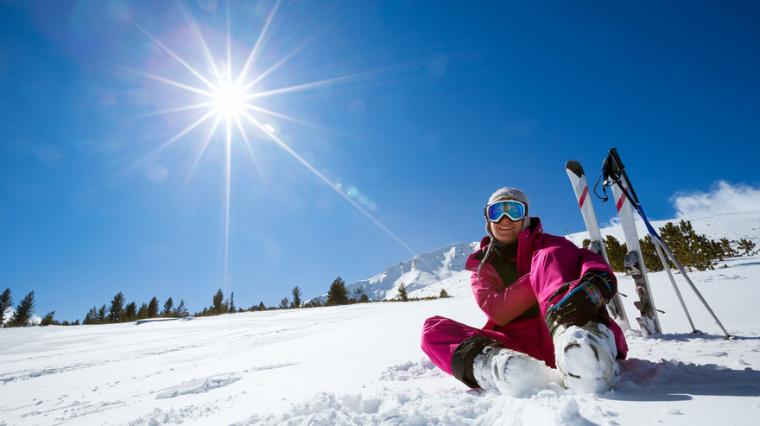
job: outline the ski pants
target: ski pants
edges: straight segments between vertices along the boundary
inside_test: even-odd
[[[549,367],[555,367],[554,349],[551,335],[544,321],[543,317],[550,305],[549,298],[566,283],[578,279],[581,268],[577,261],[577,253],[570,250],[555,247],[536,251],[532,258],[531,265],[530,282],[540,308],[541,316],[513,321],[503,326],[499,326],[489,321],[485,329],[478,329],[441,316],[435,316],[425,320],[422,332],[422,349],[437,367],[465,382],[460,376],[462,367],[457,368],[457,360],[460,364],[464,361],[455,359],[455,355],[462,357],[460,345],[476,336],[482,337],[499,343],[506,348],[527,354],[546,363]],[[615,335],[619,348],[625,348],[624,354],[627,350],[621,328],[611,320],[610,327]],[[455,365],[452,372],[452,359]]]

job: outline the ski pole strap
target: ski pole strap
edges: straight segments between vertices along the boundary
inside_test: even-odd
[[[603,193],[603,195],[599,195],[598,189],[599,183],[603,180],[601,174],[595,183],[594,188],[594,192],[595,196],[604,202],[608,201],[609,197],[606,191],[606,187],[607,187],[606,183],[603,183],[602,187]]]

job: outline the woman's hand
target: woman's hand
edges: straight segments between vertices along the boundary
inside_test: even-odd
[[[563,297],[547,310],[545,318],[548,327],[552,335],[559,325],[568,326],[573,325],[582,326],[588,322],[597,319],[601,310],[603,310],[606,304],[616,294],[616,287],[614,278],[607,271],[587,271],[572,289],[568,290],[572,283],[567,283],[550,297],[550,301],[564,293]]]

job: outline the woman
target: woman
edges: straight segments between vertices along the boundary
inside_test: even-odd
[[[469,256],[465,267],[472,272],[471,285],[476,302],[489,319],[482,329],[473,328],[450,319],[438,316],[427,319],[423,327],[422,348],[436,366],[473,388],[495,389],[504,394],[517,395],[557,381],[578,392],[598,392],[610,389],[617,375],[617,359],[626,358],[627,347],[622,330],[607,314],[605,305],[616,293],[616,279],[609,266],[601,257],[586,249],[580,249],[564,238],[543,233],[539,217],[528,217],[528,197],[517,188],[501,188],[491,195],[484,211],[487,235],[481,241],[480,248]]]

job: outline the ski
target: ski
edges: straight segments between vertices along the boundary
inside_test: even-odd
[[[584,171],[580,163],[574,160],[571,160],[566,163],[566,171],[571,183],[591,242],[589,248],[591,251],[600,255],[609,263],[608,258],[593,205],[589,196],[589,189]],[[622,300],[619,293],[607,304],[608,311],[613,319],[625,330],[630,329],[630,325],[622,303]]]
[[[633,234],[637,256],[630,255],[625,258],[626,267],[631,269],[632,273],[640,276],[639,280],[647,287],[641,287],[640,302],[637,306],[642,312],[651,312],[653,321],[645,321],[641,323],[650,326],[647,330],[654,329],[659,332],[661,331],[656,309],[650,292],[646,275],[646,269],[643,263],[632,215],[634,210],[638,213],[654,243],[658,255],[671,280],[673,287],[694,332],[697,332],[680,293],[669,269],[667,257],[673,262],[686,281],[728,339],[732,338],[719,319],[692,281],[683,266],[654,228],[648,218],[625,171],[621,160],[616,149],[611,148],[604,162],[603,172],[605,196],[602,198],[606,201],[606,187],[612,187],[618,209],[625,233],[627,222]],[[629,218],[623,222],[623,214]],[[626,233],[627,241],[630,235]],[[637,291],[640,289],[637,283]]]
[[[609,182],[609,177],[620,173],[619,166],[620,162],[614,147],[604,162],[603,169],[603,174],[606,186],[611,186],[618,215],[620,219],[628,252],[624,259],[624,266],[628,274],[633,278],[638,299],[634,304],[641,316],[637,318],[641,331],[646,336],[662,333],[656,308],[649,283],[646,269],[640,247],[638,234],[633,214],[633,208],[630,201],[626,196],[629,191],[625,181],[618,179]]]

